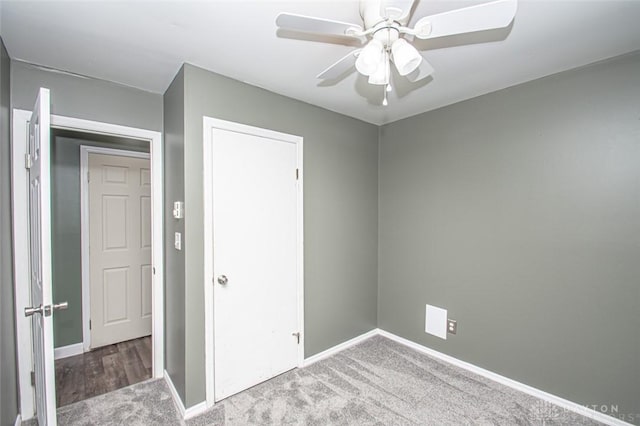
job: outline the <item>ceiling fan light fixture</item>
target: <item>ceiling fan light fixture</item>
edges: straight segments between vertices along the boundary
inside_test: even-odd
[[[383,56],[376,70],[373,74],[369,76],[368,83],[375,85],[383,85],[387,86],[390,82],[390,63],[388,53],[384,52]]]
[[[359,0],[362,25],[322,18],[281,12],[276,19],[276,23],[280,29],[307,32],[344,37],[353,37],[363,43],[369,40],[363,49],[354,50],[320,73],[317,77],[324,80],[336,80],[354,66],[359,73],[367,77],[370,84],[382,86],[383,96],[382,105],[388,105],[388,94],[393,90],[390,83],[390,63],[393,62],[400,76],[404,77],[413,84],[433,74],[434,69],[405,38],[429,39],[490,30],[507,27],[513,22],[517,9],[518,0],[496,0],[422,17],[410,28],[408,23],[417,0]]]
[[[422,61],[422,57],[416,49],[403,38],[400,38],[393,43],[392,48],[393,60],[398,72],[401,76],[405,76],[416,70]]]
[[[355,65],[358,72],[366,76],[371,76],[377,71],[383,59],[384,45],[379,40],[373,39],[363,48],[356,61]]]

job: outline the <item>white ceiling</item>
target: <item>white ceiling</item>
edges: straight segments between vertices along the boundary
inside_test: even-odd
[[[314,76],[353,49],[353,42],[333,39],[339,43],[322,43],[316,35],[278,33],[274,22],[276,15],[283,11],[359,23],[358,3],[354,1],[180,1],[135,0],[121,1],[0,1],[2,15],[0,31],[12,58],[123,84],[163,94],[183,61],[250,84],[376,124],[383,124],[533,79],[640,49],[640,1],[594,0],[520,0],[515,22],[506,30],[423,41],[416,44],[436,70],[433,77],[412,85],[396,74],[393,79],[394,89],[388,107],[381,106],[382,90],[377,86],[371,86],[355,71],[338,81],[322,84]],[[423,16],[483,2],[451,0],[420,0],[415,9],[411,23]]]

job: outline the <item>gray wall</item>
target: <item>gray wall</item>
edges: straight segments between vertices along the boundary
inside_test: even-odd
[[[0,236],[0,383],[0,425],[13,425],[18,412],[18,402],[15,333],[14,328],[14,303],[11,210],[11,169],[10,128],[10,60],[3,42],[0,38]]]
[[[307,357],[377,326],[525,383],[584,404],[617,404],[621,413],[639,413],[640,318],[639,314],[640,178],[636,161],[640,152],[640,56],[632,56],[545,78],[388,125],[380,128],[187,65],[180,71],[164,97],[111,83],[43,70],[20,62],[11,62],[11,106],[30,110],[39,86],[51,88],[53,113],[162,131],[164,105],[165,161],[166,368],[187,408],[204,400],[204,364],[202,115],[299,135],[305,138],[305,350]],[[0,307],[2,340],[1,383],[2,423],[17,412],[13,326],[13,317],[5,302]],[[7,56],[3,53],[1,73],[0,161],[3,237],[8,223],[6,206],[8,121]],[[445,342],[424,334],[424,303],[445,307],[459,322],[459,333]],[[11,274],[7,238],[2,238],[2,301],[14,298],[5,278]],[[186,201],[186,220],[170,219],[172,201]],[[184,251],[174,251],[171,237],[175,231],[184,232]]]
[[[188,349],[185,344],[185,260],[184,251],[176,251],[173,244],[175,231],[184,234],[184,219],[178,221],[172,217],[173,201],[184,201],[184,73],[182,67],[164,95],[164,121],[165,161],[164,174],[165,232],[164,236],[165,250],[164,254],[165,262],[165,369],[169,374],[176,389],[183,401],[185,401],[185,356]]]
[[[12,108],[32,110],[40,86],[51,90],[51,110],[53,114],[63,115],[158,131],[162,131],[162,95],[148,92],[96,79],[43,69],[33,65],[17,61],[11,61],[11,79]]]
[[[66,301],[70,304],[68,310],[57,312],[53,319],[55,348],[82,342],[83,338],[82,327],[82,302],[80,192],[80,149],[81,145],[149,152],[149,143],[145,141],[131,140],[91,135],[75,134],[63,131],[61,136],[54,131],[52,135],[51,160],[52,196],[51,202],[52,214],[52,235],[53,293],[54,301]]]
[[[183,343],[187,349],[183,367],[176,375],[184,374],[185,389],[183,397],[187,407],[205,400],[204,354],[203,241],[203,205],[202,118],[207,116],[304,136],[305,211],[305,355],[309,356],[376,327],[377,319],[377,168],[378,158],[377,137],[378,127],[254,87],[189,65],[184,65],[184,123],[179,122],[181,104],[174,98],[180,91],[172,86],[165,96],[165,105],[167,152],[170,148],[171,128],[175,134],[176,152],[176,162],[184,151],[184,184],[175,190],[176,198],[184,194],[185,214],[184,252],[180,255],[167,245],[167,261],[176,257],[176,267],[182,266],[184,275],[167,276],[167,287],[184,285],[184,303],[187,308],[182,333],[168,338],[167,345]],[[174,84],[182,83],[180,74]],[[167,106],[175,108],[174,113],[168,110]],[[167,203],[173,201],[167,193]],[[176,163],[176,174],[181,170]],[[170,167],[167,162],[167,180]]]
[[[640,413],[640,115],[640,53],[581,69],[562,73],[390,124],[381,128],[379,192],[379,327],[486,369],[582,404],[615,404],[622,415]],[[444,341],[424,333],[425,303],[449,309],[449,317],[458,319],[458,334]]]

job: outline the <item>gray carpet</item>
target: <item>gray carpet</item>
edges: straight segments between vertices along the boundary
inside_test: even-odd
[[[217,403],[212,409],[200,416],[187,421],[187,426],[292,424],[309,425],[594,425],[598,423],[481,377],[439,361],[382,337],[375,337],[308,367],[291,371]],[[59,425],[182,425],[164,381],[150,381],[61,408],[59,412]]]
[[[70,425],[80,426],[103,425],[107,426],[116,425],[145,426],[150,425],[179,425],[183,423],[175,406],[169,390],[164,380],[151,380],[62,407],[57,410],[58,422],[59,426]]]

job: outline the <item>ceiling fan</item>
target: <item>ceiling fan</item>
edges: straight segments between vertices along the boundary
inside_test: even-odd
[[[383,105],[388,105],[387,92],[391,91],[391,62],[400,74],[412,82],[418,81],[432,74],[434,70],[410,42],[415,38],[427,39],[507,27],[515,16],[518,0],[499,0],[424,17],[418,20],[412,28],[407,27],[416,0],[360,0],[360,14],[363,21],[362,25],[321,18],[281,12],[276,19],[276,24],[280,29],[349,37],[355,38],[366,44],[363,48],[354,50],[318,74],[317,78],[327,80],[337,78],[354,66],[358,72],[367,77],[370,84],[383,86],[384,90]]]

